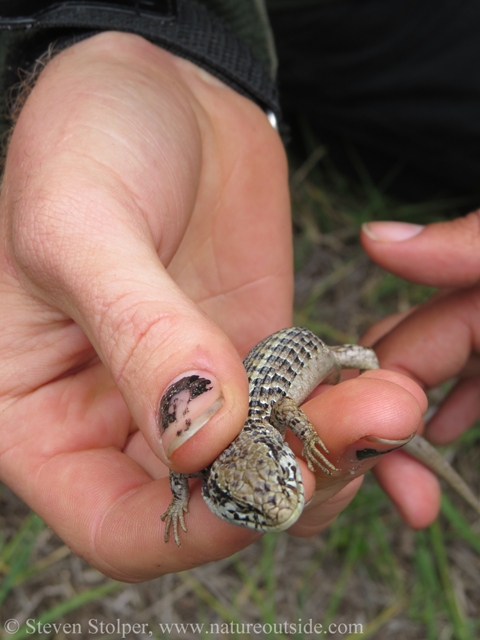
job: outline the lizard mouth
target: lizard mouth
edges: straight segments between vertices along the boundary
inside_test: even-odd
[[[280,465],[284,472],[279,476],[277,487],[268,498],[264,501],[263,510],[264,516],[263,525],[257,528],[266,532],[277,532],[286,530],[294,524],[302,514],[305,503],[304,489],[301,474],[300,468],[293,455],[289,453],[288,459],[281,461],[287,463]]]
[[[295,487],[289,486],[288,490],[284,485],[283,490],[276,489],[269,497],[264,496],[260,504],[256,504],[246,501],[240,496],[236,496],[231,493],[221,495],[216,493],[214,501],[205,486],[203,496],[207,504],[215,514],[223,520],[231,524],[242,526],[262,532],[279,532],[287,529],[295,523],[302,513],[305,502],[302,482]]]

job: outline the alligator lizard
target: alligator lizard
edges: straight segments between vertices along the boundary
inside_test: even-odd
[[[317,468],[331,476],[337,469],[327,458],[328,451],[304,413],[299,406],[319,383],[337,384],[342,368],[369,370],[380,367],[374,350],[355,345],[328,347],[313,332],[303,328],[288,328],[269,336],[254,347],[245,358],[244,364],[249,380],[249,411],[246,423],[238,436],[209,467],[197,474],[188,475],[170,472],[170,482],[173,500],[161,519],[165,521],[165,543],[169,540],[171,526],[176,544],[180,547],[179,526],[186,532],[184,514],[188,511],[189,489],[188,477],[201,477],[203,482],[203,496],[211,511],[225,521],[264,532],[280,531],[289,528],[301,515],[304,505],[304,493],[300,470],[293,452],[284,440],[286,429],[290,429],[303,443],[303,454],[311,471]],[[405,450],[443,478],[480,514],[480,503],[470,489],[442,456],[423,438],[415,436],[404,446]]]

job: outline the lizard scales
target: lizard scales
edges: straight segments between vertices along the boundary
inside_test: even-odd
[[[328,451],[299,405],[303,402],[319,383],[337,384],[342,368],[369,370],[379,368],[378,361],[373,350],[356,345],[329,347],[309,329],[293,327],[279,331],[258,343],[246,356],[244,363],[249,382],[249,413],[242,431],[211,465],[198,474],[203,482],[203,497],[212,512],[227,522],[266,532],[279,531],[289,528],[301,515],[304,505],[304,492],[300,469],[293,453],[284,439],[286,429],[290,428],[303,444],[303,454],[311,470],[320,469],[329,476],[337,470],[327,458]],[[419,436],[415,436],[404,448],[446,480],[480,513],[480,504],[469,488],[437,451]],[[166,521],[165,542],[169,540],[169,530],[172,525],[176,543],[180,547],[179,526],[185,531],[184,513],[188,511],[189,488],[187,475],[171,472],[170,477],[173,500],[161,519]]]

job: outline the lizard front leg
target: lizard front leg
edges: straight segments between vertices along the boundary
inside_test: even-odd
[[[330,475],[338,469],[323,455],[330,453],[320,438],[304,412],[291,398],[286,396],[279,399],[273,406],[269,418],[269,422],[284,436],[287,428],[291,430],[301,441],[303,445],[303,454],[311,471],[315,471],[315,466],[321,469],[325,474]]]
[[[178,529],[179,525],[184,532],[188,532],[185,523],[184,514],[188,512],[188,505],[190,494],[188,475],[170,471],[170,485],[173,498],[167,510],[162,514],[161,519],[165,523],[164,541],[168,544],[170,533],[170,528],[173,524],[173,532],[175,541],[178,547],[181,546]]]

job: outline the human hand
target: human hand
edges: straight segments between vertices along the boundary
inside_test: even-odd
[[[235,528],[212,527],[209,518],[196,519],[199,495],[192,497],[189,537],[178,557],[164,544],[160,516],[171,498],[166,466],[189,473],[205,467],[235,436],[246,418],[247,386],[240,353],[271,330],[289,323],[292,286],[290,228],[285,159],[281,142],[259,108],[192,65],[132,35],[104,33],[68,49],[49,62],[23,108],[10,144],[2,193],[1,426],[1,477],[80,555],[109,575],[128,580],[144,579],[232,553],[252,540],[251,533]],[[201,418],[209,405],[219,410],[190,441],[175,436],[176,424],[161,436],[157,415],[160,398],[173,379],[196,370],[214,382],[212,391],[190,404],[189,418]],[[273,249],[265,252],[266,235]]]
[[[205,506],[198,485],[192,489],[188,528],[181,550],[164,544],[161,517],[171,499],[167,469],[190,473],[206,467],[226,446],[243,426],[247,410],[247,383],[240,356],[264,336],[290,323],[292,286],[290,226],[286,164],[282,144],[261,109],[194,66],[133,35],[104,33],[72,46],[47,64],[22,110],[10,144],[1,196],[1,270],[0,462],[1,478],[23,499],[82,557],[112,577],[129,581],[144,580],[223,557],[251,543],[256,534],[221,522]],[[162,432],[157,420],[159,402],[172,381],[195,371],[212,382],[212,391],[189,404],[189,417],[197,428],[178,435],[187,421]],[[377,393],[374,406],[364,406],[365,422],[379,404],[393,417],[379,434],[406,436],[415,430],[421,412],[419,402],[396,381]],[[323,438],[334,452],[359,436],[346,427],[335,436]],[[317,528],[343,506],[330,504],[325,513],[315,509]],[[322,434],[341,420],[344,410],[337,407],[336,416],[322,421]],[[304,469],[307,498],[313,494],[314,476]],[[352,401],[362,390],[346,385]],[[322,407],[328,399],[326,395],[313,401]],[[335,389],[336,399],[342,403],[342,393]]]
[[[408,280],[442,288],[431,300],[407,313],[390,317],[374,326],[364,337],[365,344],[374,345],[382,366],[408,375],[426,390],[453,378],[458,380],[426,427],[426,437],[434,444],[448,444],[471,426],[480,413],[479,377],[480,371],[478,354],[480,343],[480,332],[478,327],[480,295],[479,228],[480,213],[476,211],[463,218],[448,222],[431,224],[425,227],[394,222],[376,222],[367,224],[361,237],[365,250],[382,267]],[[426,468],[403,453],[398,451],[378,463],[375,472],[380,482],[396,504],[403,518],[414,528],[422,528],[431,523],[438,513],[440,494],[438,482]]]

